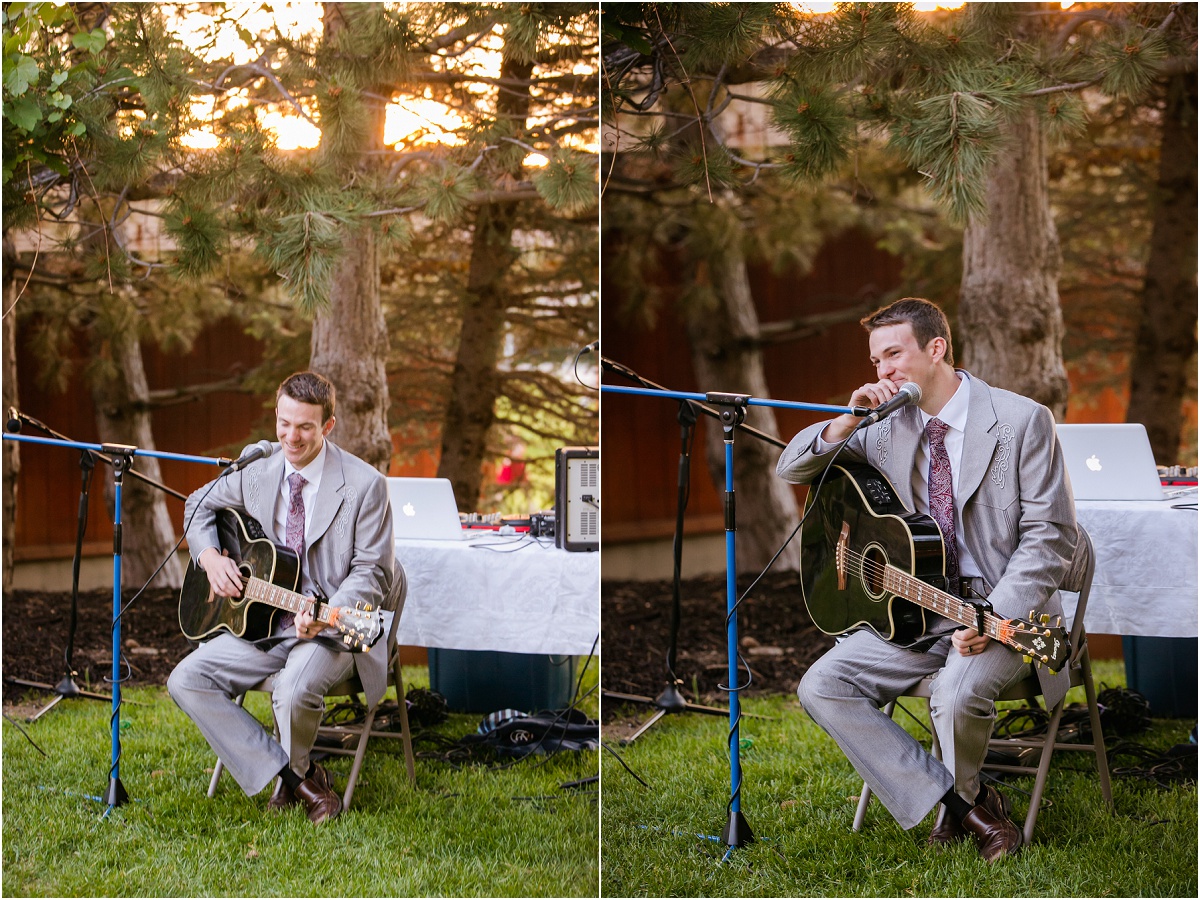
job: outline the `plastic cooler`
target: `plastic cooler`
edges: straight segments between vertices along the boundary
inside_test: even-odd
[[[457,712],[486,713],[509,708],[530,712],[564,708],[572,701],[576,678],[576,657],[572,656],[428,648],[428,661],[431,689],[445,696],[450,710]]]
[[[1194,718],[1197,714],[1198,638],[1124,636],[1122,641],[1125,664],[1127,686],[1145,696],[1149,702],[1151,716],[1157,718]]]

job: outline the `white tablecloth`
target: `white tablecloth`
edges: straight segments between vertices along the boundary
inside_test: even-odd
[[[1096,551],[1096,569],[1085,620],[1088,633],[1174,637],[1197,637],[1197,510],[1174,507],[1196,503],[1196,493],[1164,501],[1077,501],[1077,517],[1091,537]],[[1073,614],[1076,595],[1063,594],[1068,614]]]
[[[462,541],[396,540],[395,550],[410,582],[397,638],[401,644],[448,649],[502,651],[527,654],[588,655],[599,633],[599,554],[595,552],[568,552],[529,537],[503,537],[486,531],[480,537]]]

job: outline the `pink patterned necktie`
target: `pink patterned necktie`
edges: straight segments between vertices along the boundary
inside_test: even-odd
[[[941,529],[945,546],[945,567],[949,590],[957,596],[959,592],[959,565],[954,512],[952,469],[944,441],[949,425],[933,417],[927,424],[926,429],[929,439],[930,462],[928,475],[929,513]]]
[[[285,542],[288,547],[295,551],[302,564],[305,546],[305,510],[302,491],[307,482],[298,472],[294,472],[288,478],[291,493],[285,528]],[[285,611],[278,624],[284,628],[290,628],[294,622],[294,614]]]

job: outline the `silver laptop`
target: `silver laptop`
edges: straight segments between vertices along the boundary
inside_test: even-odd
[[[450,480],[443,478],[387,477],[389,500],[392,512],[394,535],[397,539],[460,540],[464,537]]]
[[[1059,424],[1057,432],[1076,500],[1163,500],[1166,496],[1162,487],[1144,425],[1136,424]]]

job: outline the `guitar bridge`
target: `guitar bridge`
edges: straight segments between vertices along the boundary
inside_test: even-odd
[[[846,590],[846,563],[849,534],[849,526],[844,520],[835,551],[838,586],[838,591]]]

